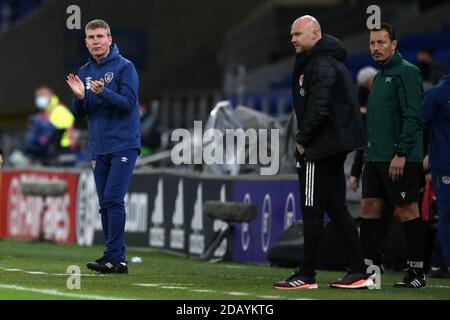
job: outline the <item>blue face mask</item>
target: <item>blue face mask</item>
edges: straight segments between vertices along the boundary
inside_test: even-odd
[[[42,111],[47,107],[50,102],[50,98],[46,96],[37,96],[35,100],[35,104],[37,108],[41,111]]]

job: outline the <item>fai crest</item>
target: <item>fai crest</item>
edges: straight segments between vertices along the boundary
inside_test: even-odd
[[[450,183],[450,177],[448,176],[444,176],[442,177],[442,181],[445,185],[449,185]]]
[[[105,74],[105,79],[106,83],[110,83],[113,79],[114,78],[114,74],[113,72],[109,72]]]
[[[299,80],[299,85],[302,86],[304,81],[304,75],[302,75],[304,74],[300,75]]]

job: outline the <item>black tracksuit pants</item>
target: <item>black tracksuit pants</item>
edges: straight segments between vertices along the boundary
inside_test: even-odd
[[[326,212],[337,228],[344,241],[348,259],[348,272],[365,272],[362,251],[356,224],[349,212],[346,205],[346,184],[344,172],[344,162],[348,153],[343,153],[314,161],[305,161],[304,158],[297,154],[297,169],[300,183],[301,207],[304,225],[304,257],[303,262],[300,267],[300,272],[306,276],[315,276],[315,272],[317,261],[317,255],[322,235],[324,220],[324,213]]]

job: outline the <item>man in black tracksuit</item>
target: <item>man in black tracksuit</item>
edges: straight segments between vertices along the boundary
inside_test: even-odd
[[[348,257],[348,273],[343,279],[330,283],[331,288],[362,288],[374,285],[373,278],[366,274],[357,227],[346,206],[346,184],[343,165],[347,155],[351,151],[364,148],[366,144],[365,130],[352,80],[343,62],[347,53],[338,39],[328,35],[322,35],[319,23],[312,16],[303,16],[293,23],[291,31],[292,42],[297,53],[293,77],[293,100],[299,128],[296,138],[297,144],[297,168],[300,182],[301,198],[301,207],[304,225],[304,258],[300,267],[287,280],[276,282],[273,286],[278,289],[310,289],[318,287],[315,278],[316,260],[323,227],[323,215],[325,211],[341,233],[345,243]]]

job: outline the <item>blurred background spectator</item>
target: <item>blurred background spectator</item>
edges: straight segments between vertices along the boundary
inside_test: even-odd
[[[52,165],[67,165],[74,164],[75,159],[74,154],[76,150],[76,142],[74,134],[74,117],[70,111],[65,105],[61,104],[59,99],[49,87],[43,86],[36,89],[35,94],[35,104],[39,112],[31,117],[28,126],[26,134],[26,142],[25,151],[33,164]]]
[[[435,59],[434,54],[431,49],[425,49],[421,48],[417,54],[417,62],[420,69],[422,75],[422,79],[424,87],[424,91],[426,92],[434,85],[438,82],[441,77],[447,74],[447,66],[443,63]]]
[[[371,66],[367,66],[358,71],[356,79],[357,85],[358,96],[361,113],[364,115],[366,112],[366,106],[371,87],[372,87],[373,80],[377,72],[375,68]]]
[[[152,100],[149,105],[141,103],[140,105],[141,133],[141,156],[145,156],[153,154],[157,151],[161,144],[161,130],[159,118],[158,114],[160,103],[156,100]]]

